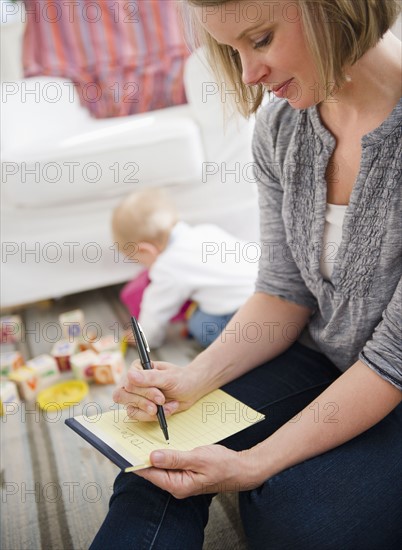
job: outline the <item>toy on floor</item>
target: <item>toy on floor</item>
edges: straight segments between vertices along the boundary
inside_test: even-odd
[[[3,376],[7,376],[13,371],[23,366],[24,364],[24,360],[20,352],[14,351],[10,352],[2,353],[0,355],[0,374],[3,378]]]
[[[59,320],[63,335],[64,339],[70,340],[81,337],[83,332],[84,324],[84,315],[81,309],[77,309],[63,314],[59,316]]]
[[[17,388],[20,399],[24,401],[30,401],[34,399],[40,389],[39,384],[39,378],[38,374],[34,369],[24,366],[11,373],[9,376],[10,381],[14,382]]]
[[[70,359],[77,351],[78,346],[77,342],[65,340],[61,340],[56,342],[51,350],[51,354],[55,359],[58,365],[59,370],[62,372],[71,370],[71,366]]]
[[[6,414],[8,406],[12,407],[14,413],[15,406],[17,406],[21,403],[20,402],[17,391],[17,387],[15,383],[9,380],[2,380],[0,383],[0,415]]]
[[[94,381],[99,384],[115,384],[119,382],[125,370],[125,365],[123,357],[120,351],[115,351],[113,352],[104,352],[99,354],[93,367],[93,373]]]
[[[87,382],[93,382],[99,384],[114,384],[118,382],[126,369],[124,357],[127,345],[124,341],[120,341],[113,335],[107,335],[97,338],[97,334],[91,334],[89,330],[85,331],[85,321],[83,311],[79,309],[61,314],[59,318],[64,338],[53,344],[49,354],[43,354],[26,361],[19,351],[12,351],[1,354],[0,362],[2,401],[11,399],[10,394],[14,395],[25,401],[48,399],[51,391],[45,394],[46,399],[37,394],[50,387],[62,395],[62,391],[67,392],[68,389],[87,388]],[[23,334],[23,326],[14,315],[3,319],[2,332],[7,335],[9,344],[10,335]],[[69,386],[53,385],[66,373],[74,376],[78,380],[70,381],[76,383]]]
[[[42,354],[30,360],[26,361],[26,366],[34,370],[38,377],[40,384],[40,388],[38,389],[43,389],[48,386],[55,383],[60,377],[60,372],[56,360],[51,355],[47,354]]]
[[[71,381],[62,382],[52,386],[40,392],[37,397],[37,402],[42,410],[51,411],[52,407],[57,410],[71,407],[72,405],[77,404],[88,394],[89,388],[88,384],[81,380],[69,380]]]
[[[23,325],[21,317],[16,315],[1,317],[0,321],[1,329],[1,343],[12,343],[21,342],[23,338]]]

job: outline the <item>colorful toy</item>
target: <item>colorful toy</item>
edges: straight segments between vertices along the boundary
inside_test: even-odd
[[[43,354],[32,359],[26,362],[27,367],[32,369],[37,374],[38,378],[39,385],[38,390],[43,389],[54,383],[59,379],[60,375],[57,363],[53,356],[47,354]]]
[[[71,380],[69,381],[63,382],[49,387],[38,394],[37,401],[41,409],[51,410],[52,408],[56,409],[63,409],[79,403],[88,393],[89,388],[87,383],[81,380]]]
[[[126,355],[128,346],[127,340],[126,340],[123,338],[120,343],[120,351],[124,357]]]
[[[13,352],[0,353],[0,376],[8,376],[12,371],[24,366],[24,360],[20,352],[12,351]]]
[[[116,352],[104,352],[98,355],[96,363],[93,368],[94,381],[99,384],[111,384],[118,383],[124,373],[126,366],[122,353],[118,351]]]
[[[95,332],[88,330],[85,335],[85,339],[84,337],[79,338],[77,341],[79,351],[93,350],[94,351],[93,347],[93,343],[97,340],[98,336]]]
[[[23,338],[23,323],[21,317],[16,315],[11,316],[1,317],[0,321],[1,327],[1,343],[10,343],[21,342]]]
[[[107,335],[92,343],[91,346],[94,351],[98,353],[108,352],[113,351],[118,351],[119,349],[120,343],[117,338],[113,335]]]
[[[14,371],[9,375],[9,380],[16,383],[19,395],[22,400],[29,401],[34,398],[37,393],[39,389],[39,377],[37,372],[33,368],[25,367],[21,367]]]
[[[20,352],[12,351],[0,354],[0,375],[9,379],[1,381],[0,415],[2,411],[2,404],[20,399],[31,401],[36,395],[40,407],[47,407],[53,403],[56,408],[64,408],[82,399],[88,392],[88,382],[94,381],[100,384],[113,384],[119,381],[126,368],[124,359],[127,343],[119,340],[112,334],[104,336],[97,340],[97,334],[91,334],[89,330],[83,336],[84,318],[83,310],[77,309],[60,315],[59,320],[65,338],[52,345],[51,353],[38,356],[26,362]],[[6,342],[21,340],[23,326],[20,317],[16,316],[1,317],[2,342]],[[73,370],[76,380],[54,384],[60,377],[60,373]]]
[[[74,355],[70,357],[70,361],[72,369],[76,378],[87,381],[93,381],[93,367],[97,362],[98,354],[91,350],[87,350],[80,353]]]
[[[54,344],[52,349],[51,354],[55,359],[61,372],[71,370],[70,358],[77,352],[77,343],[66,340],[60,340]]]
[[[84,325],[84,315],[82,310],[78,309],[63,314],[59,316],[59,321],[62,329],[63,337],[69,341],[72,341],[82,336],[82,333]]]
[[[15,383],[8,380],[6,381],[0,381],[0,415],[4,415],[8,410],[4,406],[8,404],[15,404],[20,405],[20,400],[17,393],[17,387]]]

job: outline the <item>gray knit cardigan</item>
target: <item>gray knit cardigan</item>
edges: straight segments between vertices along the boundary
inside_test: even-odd
[[[257,118],[253,144],[256,177],[259,190],[261,237],[261,255],[256,291],[271,294],[311,308],[313,312],[307,329],[310,342],[344,371],[359,359],[398,388],[402,388],[402,126],[402,97],[392,114],[376,129],[363,137],[360,169],[345,213],[341,244],[337,250],[331,282],[324,280],[319,269],[326,210],[326,168],[336,144],[335,138],[323,125],[316,107],[296,111],[284,100],[275,100],[262,108]]]

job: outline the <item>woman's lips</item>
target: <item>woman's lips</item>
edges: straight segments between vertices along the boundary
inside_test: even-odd
[[[275,88],[272,89],[272,91],[276,96],[281,98],[284,97],[285,94],[289,85],[293,79],[294,78],[292,78],[287,81],[283,83],[279,86]]]

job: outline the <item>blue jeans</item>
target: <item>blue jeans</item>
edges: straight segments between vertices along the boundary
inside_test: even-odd
[[[354,439],[330,451],[285,470],[266,481],[257,489],[239,493],[240,513],[250,548],[257,550],[399,550],[402,546],[402,403],[378,424]],[[112,548],[116,550],[201,550],[212,495],[202,495],[180,500],[133,474],[119,474],[116,480],[108,514],[90,549],[97,550]],[[266,415],[266,419],[225,440],[223,444],[235,450],[246,449],[267,437],[311,402],[340,375],[338,369],[322,355],[297,343],[279,357],[255,369],[225,386],[225,390]],[[313,405],[311,412],[311,422],[337,419],[332,405],[326,410],[319,410]]]
[[[206,347],[210,345],[221,333],[235,312],[224,315],[216,315],[208,314],[197,308],[188,321],[188,330],[201,346]]]

